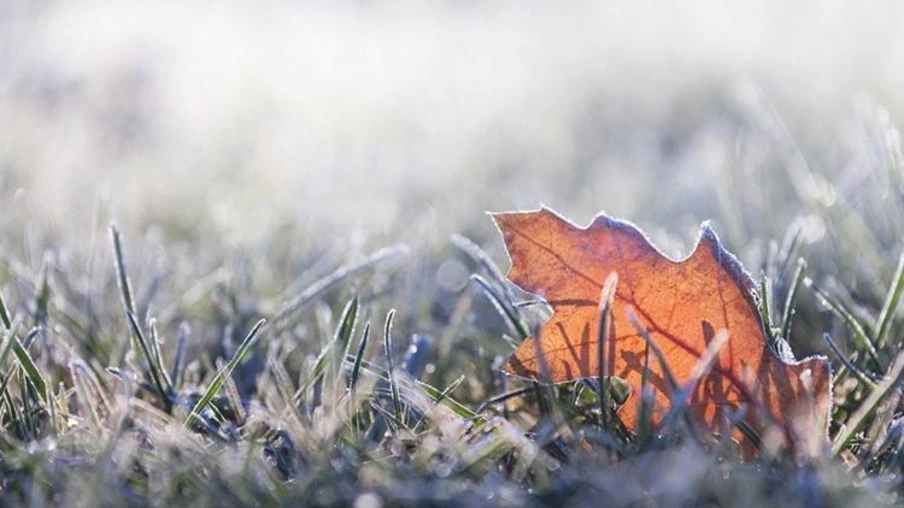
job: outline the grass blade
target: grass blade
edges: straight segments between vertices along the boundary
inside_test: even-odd
[[[4,301],[0,293],[0,321],[3,325],[6,330],[10,330],[12,327],[11,319]]]
[[[861,325],[845,306],[833,298],[810,279],[806,278],[803,283],[811,289],[820,301],[842,319],[853,335],[857,344],[866,350],[871,359],[881,368],[882,364],[879,359],[875,346],[866,333]]]
[[[876,334],[876,347],[881,348],[885,343],[899,303],[901,296],[904,291],[904,253],[901,254],[893,279],[893,284],[888,293],[878,319],[878,330]]]
[[[302,418],[302,414],[299,410],[299,407],[294,398],[295,389],[289,375],[281,363],[275,357],[270,356],[267,361],[267,365],[271,375],[278,394],[285,406],[284,411],[289,411],[298,418]]]
[[[466,378],[465,375],[461,375],[455,380],[435,398],[434,403],[437,404],[441,403],[464,382]]]
[[[34,318],[34,326],[45,326],[46,324],[49,311],[50,293],[49,275],[52,265],[52,257],[48,251],[44,257],[39,274],[39,289],[36,296]]]
[[[357,322],[359,307],[359,298],[356,296],[347,303],[340,318],[340,323],[335,332],[332,346],[333,350],[333,356],[331,365],[335,375],[335,383],[334,388],[338,388],[344,374],[343,363],[343,359],[348,353],[351,342],[351,338],[354,333]]]
[[[461,250],[478,264],[482,266],[500,286],[505,287],[505,278],[500,270],[489,254],[485,251],[477,244],[465,236],[458,234],[453,234],[450,238],[451,243]]]
[[[190,328],[188,324],[183,322],[180,326],[175,360],[172,369],[170,378],[173,384],[174,390],[178,389],[182,383],[182,376],[184,368],[186,347],[187,347],[187,342],[190,335]]]
[[[669,366],[665,355],[659,347],[655,343],[646,327],[641,323],[632,309],[628,309],[628,319],[644,340],[656,357],[662,371],[662,374],[668,388],[670,397],[674,395],[679,390],[679,386]]]
[[[296,403],[300,402],[311,386],[317,386],[325,376],[330,379],[339,379],[343,370],[341,369],[343,354],[347,354],[348,343],[353,332],[358,312],[358,298],[356,297],[347,303],[343,311],[339,324],[330,340],[323,347],[314,362],[313,366],[304,380],[300,382],[293,399]],[[336,375],[332,376],[329,370],[336,370]]]
[[[155,363],[154,358],[152,354],[142,331],[138,324],[136,316],[131,312],[126,312],[134,341],[138,343],[140,351],[142,353],[152,380],[161,398],[167,412],[171,412],[172,408],[172,402],[171,393],[166,389],[158,372],[159,368]]]
[[[526,387],[506,392],[489,398],[479,405],[475,411],[477,413],[481,413],[490,406],[507,400],[516,397],[524,395],[533,391],[533,386],[528,386]]]
[[[402,409],[399,390],[394,367],[392,352],[393,352],[392,341],[392,326],[395,314],[395,310],[393,309],[388,312],[384,327],[384,335],[383,339],[384,347],[384,351],[386,358],[391,395],[396,420],[401,422]]]
[[[708,346],[705,352],[699,359],[690,376],[678,393],[671,398],[671,407],[662,419],[664,428],[668,428],[671,422],[686,414],[693,393],[701,379],[708,374],[717,360],[720,352],[729,339],[729,334],[727,330],[721,329],[715,336]]]
[[[471,276],[471,280],[479,284],[494,305],[498,312],[506,319],[506,323],[511,327],[512,331],[516,332],[522,340],[527,338],[530,334],[527,328],[521,320],[515,306],[508,302],[498,292],[486,279],[476,274]]]
[[[652,418],[655,401],[655,394],[653,390],[649,385],[650,369],[649,370],[650,358],[650,341],[645,341],[644,358],[637,418],[638,426],[636,442],[639,449],[644,449],[648,444],[653,435],[654,428]]]
[[[350,276],[369,267],[394,257],[407,255],[409,248],[403,244],[381,249],[359,262],[341,267],[325,277],[315,282],[285,305],[283,309],[274,315],[271,320],[274,325],[278,325],[293,315],[323,292]]]
[[[832,446],[832,451],[835,456],[843,450],[850,440],[861,428],[869,417],[884,398],[904,377],[904,352],[901,352],[896,358],[888,374],[878,386],[870,394],[857,410],[849,419],[839,434],[835,439]]]
[[[3,346],[0,350],[0,368],[4,365],[9,354],[12,350],[12,346],[14,343],[15,336],[12,330],[6,330],[3,332],[4,340]]]
[[[764,273],[759,283],[760,299],[761,297],[759,308],[760,316],[770,344],[772,346],[776,338],[773,325],[772,310],[772,285],[770,280]]]
[[[115,225],[111,223],[109,227],[114,249],[114,260],[121,299],[129,324],[132,340],[137,343],[147,365],[153,382],[158,390],[165,408],[168,413],[172,411],[172,391],[164,386],[162,379],[166,376],[161,371],[163,366],[157,364],[137,320],[137,313],[131,284],[126,270],[122,245],[121,233]]]
[[[49,406],[50,403],[47,389],[47,385],[43,376],[28,352],[14,335],[10,336],[12,344],[12,350],[23,369],[28,379],[34,386],[43,402]],[[39,328],[35,328],[28,334],[38,333]]]
[[[0,367],[4,366],[12,349],[15,339],[14,333],[11,329],[7,329],[3,333],[4,340],[2,349],[0,349]],[[0,393],[2,393],[12,410],[11,397],[8,392],[7,386],[9,382],[15,374],[15,368],[11,368],[6,374],[0,382]]]
[[[82,359],[72,359],[69,363],[69,368],[74,390],[77,395],[76,402],[82,413],[89,415],[95,427],[100,428],[110,411],[110,405],[94,373]]]
[[[349,385],[349,390],[352,401],[357,401],[356,393],[361,367],[369,336],[370,328],[370,322],[366,322],[364,326],[362,337],[358,346],[352,369]]]
[[[824,333],[823,336],[824,340],[846,369],[853,374],[858,380],[866,385],[870,388],[875,388],[875,383],[869,377],[868,373],[854,365],[841,350],[829,333]]]
[[[610,338],[610,328],[613,324],[611,306],[616,292],[618,277],[616,272],[612,272],[607,277],[601,292],[599,307],[599,316],[597,354],[598,366],[598,391],[601,423],[604,428],[608,427],[608,418],[609,406],[608,402],[609,386],[605,352],[605,348]]]
[[[160,346],[160,340],[156,324],[156,319],[151,318],[148,323],[148,327],[150,334],[150,343],[155,362],[158,370],[165,385],[168,394],[173,395],[173,383],[167,371],[164,367]]]
[[[233,356],[223,369],[218,372],[204,393],[188,416],[183,426],[190,429],[203,411],[210,403],[223,386],[227,377],[231,375],[234,370],[246,355],[257,342],[258,333],[263,326],[267,321],[264,319],[260,319],[239,346]]]
[[[434,406],[441,403],[465,381],[466,377],[465,375],[461,375],[442,391],[438,397],[433,402]],[[427,417],[426,413],[421,415],[421,416],[412,428],[412,432],[416,433],[420,426],[425,420]]]
[[[806,263],[803,258],[799,258],[795,270],[790,287],[788,291],[784,305],[782,316],[782,327],[780,336],[786,340],[790,338],[791,329],[797,298],[799,286],[803,279],[803,275],[806,268]]]
[[[114,259],[117,276],[118,284],[121,294],[122,303],[126,311],[136,315],[135,303],[132,290],[125,266],[124,256],[122,247],[121,234],[115,224],[111,223],[109,227],[114,249]]]
[[[447,396],[442,402],[455,413],[461,417],[468,420],[480,420],[481,418],[479,414],[473,411],[463,404],[455,400],[451,397]],[[383,368],[373,363],[366,360],[362,360],[360,370],[376,376],[383,382],[388,383],[389,379],[388,375]],[[443,391],[435,387],[419,380],[415,380],[416,385],[421,388],[431,397],[437,400]],[[347,358],[347,361],[352,362],[355,358]]]

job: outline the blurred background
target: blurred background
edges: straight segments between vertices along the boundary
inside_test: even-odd
[[[164,307],[222,266],[257,298],[272,298],[275,309],[293,281],[308,280],[383,246],[403,242],[413,249],[406,262],[411,301],[451,313],[441,294],[461,291],[472,268],[449,247],[448,235],[459,232],[482,244],[504,268],[502,244],[485,212],[549,206],[585,225],[601,210],[639,223],[665,252],[682,257],[694,243],[700,222],[707,219],[753,274],[787,269],[778,260],[804,255],[813,279],[846,288],[853,308],[880,306],[902,247],[904,170],[896,126],[904,111],[904,6],[892,0],[864,5],[838,0],[788,3],[775,0],[734,7],[716,1],[662,2],[357,1],[319,2],[121,2],[0,0],[0,253],[0,285],[9,293],[28,293],[19,281],[36,275],[47,260],[84,295],[115,285],[106,227],[114,219],[125,235],[131,270],[146,306]],[[774,273],[779,301],[786,273]]]

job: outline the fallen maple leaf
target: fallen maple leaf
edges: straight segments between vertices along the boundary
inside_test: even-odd
[[[493,214],[513,263],[507,277],[524,290],[544,297],[555,313],[540,329],[537,337],[528,338],[515,351],[504,370],[510,374],[556,382],[598,376],[601,294],[607,277],[617,278],[603,355],[607,373],[626,379],[637,395],[641,390],[646,344],[643,331],[663,353],[677,382],[682,386],[698,374],[695,370],[718,334],[729,336],[710,369],[697,383],[688,401],[691,414],[713,432],[724,429],[719,407],[736,408],[745,403],[750,407],[745,422],[761,432],[771,423],[783,430],[782,441],[796,436],[826,438],[830,405],[831,366],[824,357],[811,357],[798,362],[784,349],[779,356],[770,349],[756,303],[754,284],[737,259],[723,248],[714,232],[704,223],[696,248],[684,261],[674,261],[661,254],[634,225],[601,214],[587,228],[580,228],[546,208],[537,211]],[[658,361],[649,361],[648,382],[655,392],[654,423],[658,422],[670,406],[670,391]],[[618,412],[628,429],[637,429],[637,406],[626,402]]]

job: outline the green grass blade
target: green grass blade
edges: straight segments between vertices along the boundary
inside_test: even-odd
[[[898,354],[888,373],[881,383],[870,394],[857,410],[848,420],[840,433],[835,439],[832,446],[832,451],[836,456],[844,449],[852,437],[859,431],[876,409],[880,403],[904,377],[904,352]]]
[[[434,405],[440,404],[465,381],[466,377],[465,375],[461,375],[442,391],[439,396],[434,399]],[[412,428],[412,432],[416,433],[420,426],[426,418],[426,414],[421,416]]]
[[[856,343],[865,350],[872,360],[881,368],[882,364],[879,359],[877,351],[872,341],[868,336],[862,326],[845,306],[833,298],[810,279],[806,278],[803,283],[811,289],[820,301],[842,319],[853,335]]]
[[[174,391],[178,389],[182,383],[183,373],[185,361],[185,355],[187,346],[187,342],[190,335],[190,328],[188,324],[184,322],[180,325],[179,332],[179,336],[177,344],[176,355],[170,377],[173,383]]]
[[[111,223],[109,228],[113,244],[114,254],[114,259],[118,283],[121,294],[122,303],[126,311],[136,314],[136,311],[132,289],[126,270],[122,245],[121,234],[116,225]]]
[[[12,339],[15,338],[15,331],[11,329],[2,330],[3,343],[3,347],[0,351],[0,368],[4,365],[9,354],[12,350],[14,342]]]
[[[876,348],[882,348],[886,341],[902,294],[904,291],[904,253],[901,254],[893,279],[893,283],[887,295],[878,319],[878,330],[876,334]]]
[[[250,350],[256,344],[260,329],[268,322],[264,319],[260,319],[239,346],[233,356],[223,369],[218,372],[210,384],[188,416],[183,426],[190,429],[202,412],[210,403],[223,386],[227,377],[231,375],[234,370]]]
[[[6,384],[13,377],[13,373],[11,373],[4,379],[4,383],[2,387],[2,393],[9,415],[10,425],[20,424],[21,420],[18,409],[16,406],[15,401]]]
[[[439,395],[435,397],[434,403],[437,404],[441,403],[455,391],[466,379],[465,375],[461,375],[444,389]]]
[[[224,378],[225,382],[223,388],[228,402],[235,416],[234,421],[236,425],[241,426],[245,424],[248,414],[243,403],[237,386],[232,376],[225,376]],[[229,419],[224,419],[224,421],[229,421]]]
[[[336,380],[341,374],[342,370],[341,366],[343,355],[347,353],[347,347],[354,329],[358,311],[358,301],[357,297],[347,303],[340,319],[340,323],[332,337],[321,350],[314,362],[313,367],[295,393],[294,398],[296,402],[300,401],[310,387],[320,381],[325,372],[329,376],[328,368],[336,369],[337,373]]]
[[[160,346],[160,339],[157,328],[156,319],[151,318],[148,323],[148,328],[150,335],[150,343],[156,366],[159,372],[165,387],[167,394],[172,395],[173,393],[173,384],[168,372],[164,367]]]
[[[503,393],[489,398],[479,405],[475,411],[477,413],[481,413],[490,406],[505,401],[509,399],[527,394],[533,391],[533,386],[528,386]]]
[[[359,308],[359,299],[357,296],[348,302],[343,310],[340,320],[340,326],[337,328],[335,336],[341,351],[345,352],[356,327]]]
[[[444,400],[445,405],[462,418],[470,420],[479,420],[481,416],[463,404],[447,396]],[[377,376],[382,380],[388,383],[389,377],[384,368],[366,360],[361,360],[361,372],[365,372]],[[419,380],[415,380],[416,385],[425,390],[429,396],[438,399],[443,391],[429,384]],[[356,359],[347,357],[347,361],[351,362]]]
[[[335,332],[332,347],[333,355],[331,366],[335,375],[334,379],[335,381],[334,388],[339,388],[344,376],[343,359],[348,353],[351,342],[351,338],[354,333],[357,322],[359,307],[359,298],[356,296],[347,303],[340,318],[340,323]]]
[[[527,338],[530,334],[527,328],[521,320],[515,306],[505,298],[485,279],[481,276],[476,274],[471,276],[471,280],[477,283],[489,298],[501,316],[505,318],[507,324],[511,327],[512,331],[516,332],[522,340]]]
[[[15,336],[11,336],[13,352],[23,369],[28,379],[34,386],[37,390],[39,395],[43,402],[49,406],[50,403],[47,389],[47,385],[43,376],[28,352]]]
[[[638,423],[635,442],[639,449],[643,449],[648,445],[650,440],[653,436],[654,427],[652,418],[655,401],[655,394],[649,385],[650,369],[650,342],[646,340],[644,352],[644,360],[641,381],[638,407],[637,412],[637,421]]]
[[[489,277],[490,281],[478,274],[472,275],[471,279],[479,284],[496,308],[506,319],[509,326],[519,335],[522,340],[529,336],[528,330],[519,317],[518,306],[514,302],[505,277],[490,255],[476,243],[461,234],[453,234],[450,238],[451,243],[463,252],[482,268]]]
[[[147,342],[133,312],[126,312],[134,341],[138,343],[141,352],[147,365],[153,383],[158,391],[167,412],[171,412],[172,408],[172,399],[171,394],[166,388],[159,373],[159,368],[156,364],[153,356]]]
[[[392,326],[395,314],[395,310],[391,309],[387,315],[384,327],[384,334],[383,338],[384,352],[386,359],[392,401],[396,420],[402,422],[402,407],[398,385],[396,377],[393,359],[392,330]]]
[[[853,364],[841,350],[830,334],[826,332],[823,335],[824,340],[846,369],[854,375],[861,382],[870,388],[875,388],[875,384],[869,377],[867,373]]]
[[[7,330],[4,334],[6,338],[0,353],[0,366],[4,365],[11,351],[18,360],[18,365],[26,371],[27,379],[32,383],[44,403],[48,403],[47,385],[42,375],[26,350],[15,336],[13,330]],[[8,391],[8,382],[16,375],[17,371],[14,367],[5,375],[0,383],[0,391],[6,398],[9,403],[12,404],[12,398]],[[40,332],[40,328],[36,327],[30,331],[26,338],[32,338]]]
[[[806,268],[806,263],[803,258],[799,258],[792,279],[784,304],[781,323],[782,327],[780,336],[789,341],[798,293],[799,288],[804,276],[804,272]]]
[[[6,330],[10,330],[12,328],[12,324],[8,310],[4,301],[0,293],[0,321],[3,325]]]
[[[370,328],[370,322],[366,322],[364,326],[362,337],[358,346],[352,369],[349,388],[352,394],[352,398],[354,401],[356,387],[359,379],[360,371],[369,336]]]
[[[760,303],[759,308],[761,319],[771,345],[775,341],[775,335],[773,326],[772,309],[772,297],[771,282],[767,276],[763,274],[759,284],[760,298]]]
[[[617,272],[611,272],[606,279],[601,294],[599,304],[599,323],[597,333],[598,340],[597,344],[598,378],[598,392],[601,423],[604,428],[608,427],[609,405],[609,387],[607,366],[605,352],[606,346],[610,340],[614,339],[614,335],[610,336],[611,328],[613,324],[613,315],[611,307],[616,291],[618,280]]]
[[[478,264],[483,267],[500,286],[505,287],[505,278],[500,270],[490,255],[477,244],[465,236],[458,234],[453,234],[450,238],[451,243],[462,251]]]
[[[15,336],[12,330],[7,329],[3,333],[4,340],[2,349],[0,349],[0,368],[4,365],[9,355],[12,350],[12,347],[15,341]],[[6,377],[10,376],[9,372]]]
[[[52,264],[52,258],[48,252],[44,257],[39,276],[39,289],[36,296],[34,318],[34,322],[35,326],[45,326],[49,311],[50,293],[49,274]]]

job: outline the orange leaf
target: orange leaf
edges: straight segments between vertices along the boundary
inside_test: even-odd
[[[501,231],[512,262],[508,278],[523,289],[544,297],[555,312],[534,337],[525,340],[516,350],[504,370],[513,375],[556,382],[598,376],[600,301],[606,278],[614,273],[617,278],[603,354],[607,373],[626,379],[633,389],[632,400],[639,400],[646,344],[637,320],[664,354],[675,379],[682,387],[702,371],[695,371],[716,336],[724,330],[729,338],[689,397],[690,413],[705,426],[715,432],[724,429],[719,407],[736,408],[744,402],[750,407],[745,422],[762,433],[771,421],[780,431],[781,445],[801,437],[819,436],[817,441],[826,439],[830,403],[831,366],[823,356],[796,361],[784,350],[781,358],[770,349],[756,305],[754,284],[737,259],[723,248],[714,232],[704,223],[696,248],[684,261],[674,261],[661,254],[635,226],[600,214],[587,228],[580,228],[545,207],[538,211],[493,214],[494,220]],[[670,406],[669,390],[660,365],[651,358],[648,381],[655,392],[654,424],[659,421]],[[628,402],[618,412],[628,429],[636,429],[637,403]]]

